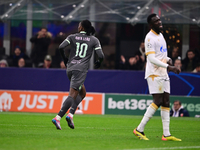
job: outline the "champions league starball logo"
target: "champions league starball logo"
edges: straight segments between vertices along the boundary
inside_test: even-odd
[[[151,43],[147,43],[147,48],[151,48],[152,47]]]

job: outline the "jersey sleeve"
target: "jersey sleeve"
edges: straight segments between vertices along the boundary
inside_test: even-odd
[[[69,45],[71,43],[71,39],[72,35],[70,35],[64,40],[68,42]]]
[[[155,54],[155,47],[154,40],[149,37],[148,36],[145,40],[145,53],[147,57],[149,54]]]
[[[102,50],[101,45],[98,39],[95,38],[94,50]]]
[[[94,49],[96,53],[100,59],[104,59],[104,55],[102,50],[101,45],[98,39],[95,39]]]
[[[161,61],[155,58],[155,54],[152,53],[147,56],[151,63],[152,63],[160,67],[167,68],[168,66],[168,64],[164,63]]]
[[[69,45],[70,45],[71,41],[71,35],[70,35],[59,45],[59,49],[63,49]]]

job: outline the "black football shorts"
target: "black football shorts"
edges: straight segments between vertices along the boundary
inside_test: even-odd
[[[87,72],[77,71],[79,70],[75,70],[71,71],[67,71],[67,75],[70,81],[70,88],[72,88],[78,91],[80,91],[82,86],[83,85],[87,75]]]

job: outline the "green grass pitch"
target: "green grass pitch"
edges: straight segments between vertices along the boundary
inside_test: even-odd
[[[171,134],[182,139],[182,142],[166,141],[161,141],[162,131],[162,123],[160,117],[155,116],[150,120],[146,126],[145,131],[146,136],[151,140],[147,141],[143,141],[134,136],[132,130],[140,123],[142,116],[118,115],[74,115],[75,130],[71,129],[68,127],[64,117],[61,121],[62,130],[57,130],[51,121],[55,116],[57,114],[43,113],[33,113],[11,112],[0,112],[0,150],[164,150],[172,150],[188,149],[186,150],[200,149],[200,118],[171,118],[170,127]]]

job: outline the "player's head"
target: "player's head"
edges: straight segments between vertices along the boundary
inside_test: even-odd
[[[85,31],[87,35],[93,35],[95,33],[95,29],[94,28],[89,20],[84,20],[79,23],[78,32],[83,31]]]
[[[153,13],[154,14],[152,14],[147,17],[147,21],[151,29],[153,29],[156,33],[160,33],[161,32],[163,28],[162,23],[159,16],[158,15]]]

